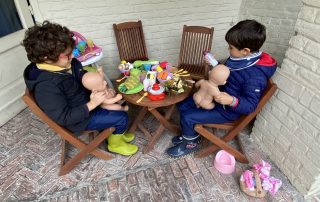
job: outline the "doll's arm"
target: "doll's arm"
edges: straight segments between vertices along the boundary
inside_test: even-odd
[[[119,104],[104,104],[100,105],[100,107],[105,109],[112,110],[117,110],[128,111],[128,106],[126,105],[127,106],[122,106]]]
[[[104,104],[113,104],[121,100],[122,99],[122,95],[121,94],[117,94],[116,96],[112,98],[106,99],[105,100],[103,103]]]
[[[116,94],[115,90],[111,88],[108,87],[107,90],[108,94],[112,97],[114,97]]]
[[[195,87],[197,88],[201,86],[200,85],[206,80],[202,79],[200,80],[195,83]]]
[[[97,72],[102,76],[104,76],[104,73],[102,67],[97,67]]]
[[[217,87],[213,86],[210,86],[208,89],[208,94],[214,97],[219,95],[220,94],[220,90],[219,89],[217,85]]]

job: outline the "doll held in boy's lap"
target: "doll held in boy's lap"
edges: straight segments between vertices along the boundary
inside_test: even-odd
[[[228,103],[228,98],[226,99],[225,100],[226,96],[220,96],[221,93],[218,87],[220,85],[224,85],[230,73],[230,72],[229,68],[224,65],[219,64],[209,71],[209,76],[208,80],[204,80],[204,79],[198,81],[198,82],[194,85],[200,89],[192,96],[197,106],[208,110],[213,109],[215,105],[213,101],[214,99],[219,103],[227,101]]]
[[[117,102],[123,99],[121,94],[115,94],[115,91],[107,86],[107,82],[104,80],[103,73],[101,73],[98,68],[98,72],[89,72],[85,73],[82,79],[82,82],[83,86],[94,93],[96,92],[100,93],[99,92],[103,93],[104,97],[104,99],[100,105],[100,107],[105,109],[112,110],[119,110],[128,111],[128,106],[123,106]]]

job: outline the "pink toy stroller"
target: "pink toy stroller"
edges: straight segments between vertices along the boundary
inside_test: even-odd
[[[74,35],[73,37],[75,41],[76,46],[73,52],[74,57],[78,59],[81,63],[82,62],[94,56],[99,55],[101,54],[102,50],[100,47],[93,43],[93,41],[88,39],[88,40],[83,36],[79,33],[75,31],[72,31]]]

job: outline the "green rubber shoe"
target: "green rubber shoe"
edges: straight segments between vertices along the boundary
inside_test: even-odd
[[[133,133],[126,133],[122,135],[122,139],[126,142],[130,142],[134,140],[135,136]]]
[[[123,139],[123,135],[121,134],[113,134],[108,137],[108,145],[107,147],[110,152],[112,152],[120,154],[125,156],[129,156],[135,154],[138,150],[138,146],[137,146],[133,144],[126,143]]]

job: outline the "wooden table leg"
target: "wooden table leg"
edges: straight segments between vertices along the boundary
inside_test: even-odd
[[[172,113],[175,107],[175,105],[172,105],[167,112],[168,114],[169,112],[169,116],[170,117],[166,118],[160,114],[157,110],[155,110],[152,108],[149,109],[150,112],[155,116],[157,120],[159,120],[162,125],[166,128],[172,132],[177,134],[180,135],[181,131],[179,127],[173,124],[172,124],[168,121],[171,116]]]
[[[132,124],[129,130],[129,132],[133,133],[135,132],[137,128],[139,123],[142,121],[146,114],[148,110],[147,111],[147,107],[142,107],[142,108],[139,113],[137,117]]]
[[[165,128],[164,127],[164,126],[160,124],[160,125],[155,132],[152,133],[152,137],[148,142],[146,146],[143,151],[144,155],[145,154],[149,152],[153,149],[155,144],[156,144],[157,141],[160,137]]]
[[[163,132],[165,128],[165,126],[163,123],[165,119],[165,122],[168,122],[172,114],[173,110],[175,106],[176,105],[171,105],[169,109],[165,114],[165,116],[163,116],[155,109],[157,108],[149,108],[148,110],[154,115],[157,120],[159,120],[160,124],[160,125],[154,133],[152,133],[152,137],[148,142],[148,143],[144,149],[143,152],[145,154],[151,151],[158,140]]]
[[[152,138],[152,135],[151,134],[142,124],[138,124],[138,128],[142,131],[148,140],[149,142]]]

